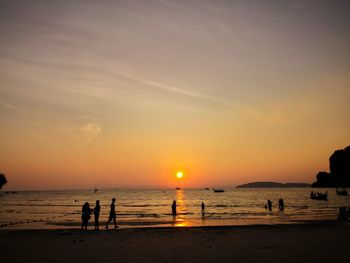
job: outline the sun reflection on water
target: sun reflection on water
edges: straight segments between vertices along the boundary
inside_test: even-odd
[[[192,226],[186,217],[187,213],[188,213],[186,205],[184,201],[185,199],[185,195],[183,190],[182,189],[178,189],[176,192],[176,196],[175,196],[177,207],[177,215],[174,219],[173,224],[175,227],[185,227]]]

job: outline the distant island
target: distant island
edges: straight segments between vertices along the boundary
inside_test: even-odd
[[[312,185],[305,183],[287,183],[269,182],[254,182],[250,183],[239,185],[235,188],[302,188],[309,187]]]
[[[350,146],[348,146],[344,149],[337,150],[329,157],[329,166],[330,172],[320,171],[316,176],[317,181],[312,184],[312,187],[350,187]]]

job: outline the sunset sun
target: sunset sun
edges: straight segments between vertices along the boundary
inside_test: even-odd
[[[176,176],[178,179],[182,179],[183,177],[183,172],[182,171],[178,171],[176,174]]]

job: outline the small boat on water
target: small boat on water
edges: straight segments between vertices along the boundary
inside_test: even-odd
[[[224,192],[224,189],[214,189],[212,190],[216,193],[220,193]]]
[[[336,191],[337,195],[342,196],[348,196],[348,193],[345,188],[344,188],[340,190],[337,188]]]
[[[176,187],[176,190],[181,190],[181,188],[180,187]]]
[[[207,187],[203,189],[208,190],[210,189]]]
[[[311,199],[316,200],[321,200],[328,201],[328,193],[327,191],[324,193],[317,192],[315,193],[312,191],[311,190],[310,197]]]

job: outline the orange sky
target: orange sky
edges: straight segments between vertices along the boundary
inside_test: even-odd
[[[109,2],[97,1],[58,1],[49,5],[34,1],[1,1],[0,16],[0,118],[2,125],[0,132],[0,172],[5,173],[9,181],[5,189],[54,189],[98,187],[173,187],[177,184],[175,174],[179,169],[186,174],[181,183],[182,187],[225,187],[255,181],[312,182],[316,173],[321,170],[328,170],[328,158],[334,151],[350,144],[350,51],[350,19],[347,13],[349,3],[342,1],[318,1],[314,4],[288,0],[278,4],[272,1],[194,1],[124,1]]]

